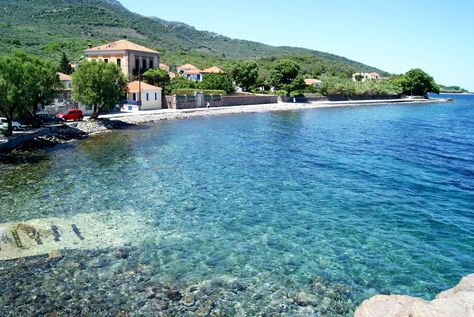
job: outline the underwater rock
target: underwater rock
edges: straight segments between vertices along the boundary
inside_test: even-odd
[[[48,255],[48,259],[50,260],[54,259],[58,259],[62,257],[61,253],[59,251],[55,250],[51,252]]]
[[[129,257],[130,253],[128,249],[123,248],[119,248],[114,252],[114,256],[118,259],[127,259]]]
[[[316,299],[315,296],[312,295],[304,292],[300,292],[292,296],[292,299],[295,304],[299,306],[308,306],[313,305],[316,303]]]
[[[426,301],[422,299],[409,296],[397,295],[377,295],[363,302],[356,311],[354,317],[436,317],[457,316],[470,317],[474,316],[474,273],[463,278],[459,284],[453,288],[440,293],[433,301]]]
[[[153,303],[153,304],[158,311],[159,309],[159,311],[168,309],[169,305],[168,302],[162,299],[156,299]]]
[[[182,298],[182,296],[178,289],[170,289],[165,292],[166,298],[172,301],[180,301]]]

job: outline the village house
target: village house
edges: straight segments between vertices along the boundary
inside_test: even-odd
[[[221,70],[221,69],[215,66],[202,70],[199,69],[195,66],[191,64],[187,64],[177,67],[177,72],[182,76],[188,79],[198,81],[202,81],[205,75],[208,74],[214,73],[215,74],[220,74],[225,72]]]
[[[122,108],[125,111],[152,110],[157,110],[162,108],[162,88],[138,81],[133,81],[128,84],[127,100]]]
[[[201,81],[202,79],[201,71],[195,66],[189,63],[184,65],[177,67],[177,73],[182,76],[188,79],[197,81]]]
[[[86,60],[99,60],[108,63],[113,63],[120,67],[124,73],[129,78],[134,79],[137,75],[142,74],[149,69],[157,69],[160,65],[160,54],[156,51],[134,43],[127,40],[121,40],[96,47],[89,47],[85,52],[85,56]]]
[[[57,72],[57,74],[60,80],[63,85],[63,90],[55,96],[51,105],[43,107],[43,110],[53,115],[71,108],[76,108],[78,105],[78,103],[72,100],[72,77],[66,74]]]
[[[382,79],[379,73],[375,72],[371,72],[373,73],[357,73],[353,74],[352,79],[354,81],[363,81],[361,82],[368,81],[378,81]]]

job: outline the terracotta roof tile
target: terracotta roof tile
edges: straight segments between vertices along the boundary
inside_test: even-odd
[[[143,90],[161,90],[161,88],[156,86],[151,85],[146,83],[137,81],[133,81],[128,84],[128,90],[131,91],[139,91],[140,89]]]
[[[185,64],[179,67],[176,68],[178,69],[198,69],[197,67],[191,64],[187,63],[188,64]]]
[[[201,71],[201,73],[205,74],[214,73],[224,73],[221,69],[215,66],[208,68]]]
[[[62,73],[58,72],[57,75],[58,75],[60,80],[63,81],[72,81],[72,77],[69,75]]]
[[[159,54],[157,51],[153,50],[126,40],[120,40],[118,41],[109,43],[96,47],[85,50],[86,53],[91,52],[102,51],[106,51],[127,50],[145,52]]]

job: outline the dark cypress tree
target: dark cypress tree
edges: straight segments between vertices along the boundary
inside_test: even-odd
[[[71,74],[73,70],[72,69],[70,62],[64,51],[62,57],[58,71],[65,74]]]

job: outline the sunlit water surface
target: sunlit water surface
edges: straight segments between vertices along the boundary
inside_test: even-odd
[[[211,316],[349,316],[361,301],[377,293],[401,293],[431,298],[442,290],[454,286],[462,276],[474,271],[474,96],[458,96],[452,104],[353,107],[289,112],[221,116],[159,123],[101,135],[35,154],[39,162],[0,166],[0,223],[52,217],[67,218],[79,214],[98,214],[106,218],[134,214],[141,224],[140,231],[130,222],[134,238],[124,244],[128,256],[117,256],[116,248],[62,251],[63,258],[53,261],[31,259],[0,262],[0,316],[56,313],[60,315],[90,315],[115,316],[120,313],[131,315]]]

